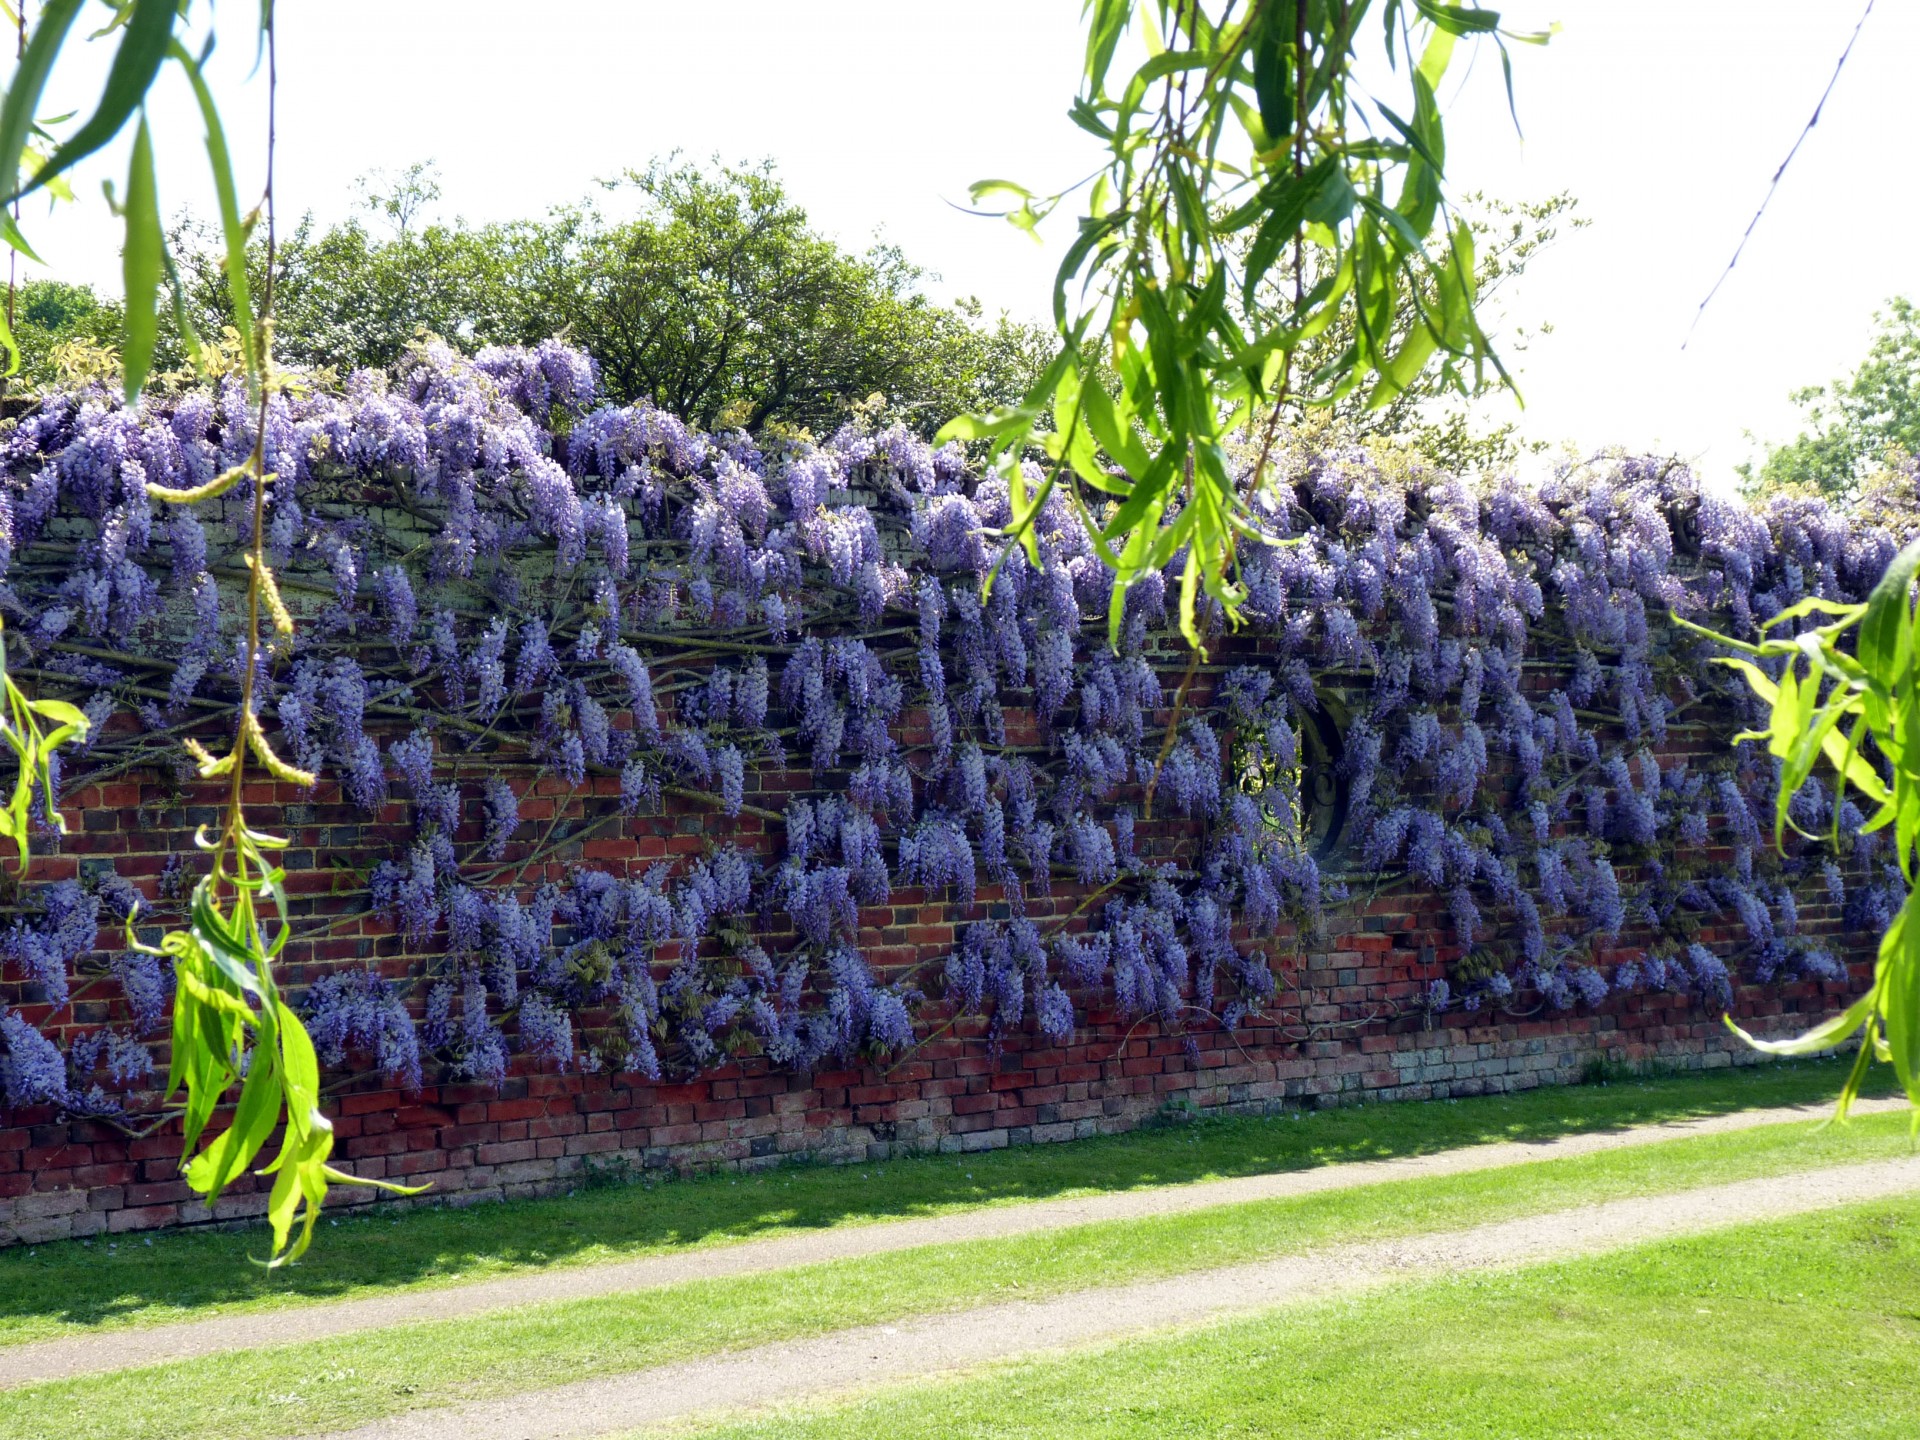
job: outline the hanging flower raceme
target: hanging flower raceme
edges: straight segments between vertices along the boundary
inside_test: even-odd
[[[298,625],[255,662],[255,715],[293,765],[321,776],[312,798],[404,826],[390,850],[351,857],[373,907],[395,931],[379,968],[318,975],[293,1004],[327,1065],[367,1065],[405,1084],[443,1073],[497,1083],[518,1063],[681,1075],[741,1055],[794,1065],[904,1051],[949,1007],[977,1017],[996,1046],[1023,1032],[1059,1041],[1108,1011],[1177,1028],[1244,1021],[1274,1002],[1278,958],[1314,938],[1355,873],[1429,894],[1448,979],[1422,990],[1424,1011],[1600,1005],[1622,991],[1716,1005],[1743,980],[1839,980],[1830,920],[1876,925],[1899,900],[1857,812],[1839,811],[1842,848],[1772,854],[1760,831],[1776,772],[1751,750],[1676,764],[1665,739],[1677,724],[1742,722],[1665,611],[1709,617],[1741,634],[1790,596],[1857,597],[1903,538],[1800,499],[1755,510],[1695,491],[1683,468],[1624,460],[1568,468],[1541,490],[1411,471],[1356,447],[1281,444],[1272,470],[1285,487],[1250,504],[1282,545],[1245,547],[1246,625],[1194,672],[1159,649],[1184,557],[1128,586],[1109,647],[1112,577],[1072,510],[1050,500],[1034,524],[1034,555],[1003,546],[1010,490],[895,424],[851,424],[825,441],[702,435],[655,407],[600,404],[590,359],[554,341],[465,357],[429,342],[382,378],[285,388],[265,404],[269,536]],[[89,727],[89,750],[51,759],[22,831],[58,816],[58,789],[236,701],[241,603],[223,558],[252,522],[236,490],[154,510],[146,485],[208,486],[245,458],[259,421],[233,386],[125,404],[100,391],[50,397],[0,437],[0,535],[14,645]],[[24,912],[0,938],[14,994],[0,1008],[0,1079],[8,1105],[84,1106],[99,1076],[135,1074],[126,1047],[161,1019],[169,979],[156,956],[89,960],[103,876],[28,890]],[[567,852],[572,830],[671,806],[708,806],[718,842],[639,881]],[[907,886],[953,914],[964,936],[928,995],[873,968],[870,912]],[[105,973],[122,1039],[90,1041],[85,1078],[21,1016],[64,1004],[83,965]],[[1035,901],[1057,883],[1093,900],[1047,931]],[[1794,797],[1796,822],[1816,834],[1837,818],[1829,791]],[[1740,938],[1703,955],[1697,935],[1714,925]],[[374,523],[352,511],[372,492],[392,495]]]

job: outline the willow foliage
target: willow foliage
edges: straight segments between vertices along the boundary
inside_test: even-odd
[[[1444,187],[1445,137],[1437,93],[1461,39],[1493,41],[1503,59],[1506,36],[1494,11],[1428,0],[1334,3],[1329,0],[1089,0],[1084,80],[1070,117],[1109,149],[1056,280],[1053,307],[1059,350],[1020,405],[951,422],[943,436],[989,441],[1012,491],[1011,533],[1038,563],[1032,526],[1052,491],[1064,486],[1104,562],[1118,572],[1109,635],[1118,638],[1127,586],[1187,552],[1178,611],[1187,642],[1200,647],[1199,597],[1203,592],[1237,620],[1244,597],[1237,552],[1261,541],[1242,497],[1264,479],[1282,400],[1296,393],[1329,403],[1362,393],[1371,407],[1391,405],[1432,365],[1463,391],[1505,372],[1477,318],[1473,229],[1450,212]],[[1065,199],[996,178],[973,186],[975,202],[1005,200],[1008,219],[1029,232]],[[1352,80],[1363,42],[1377,22],[1387,62],[1404,70],[1406,97],[1389,106]],[[1266,415],[1252,487],[1239,485],[1227,445]],[[1296,357],[1342,325],[1351,339],[1308,374],[1297,373]],[[1149,55],[1123,78],[1113,68],[1122,45],[1136,31]],[[1036,445],[1054,462],[1042,483],[1030,488],[1019,462]],[[1291,273],[1291,303],[1262,299],[1270,277]]]
[[[1864,604],[1847,605],[1810,596],[1773,617],[1765,631],[1787,631],[1752,646],[1720,635],[1713,638],[1753,658],[1725,658],[1769,708],[1767,728],[1737,738],[1763,740],[1782,768],[1775,809],[1775,843],[1798,826],[1790,812],[1794,798],[1818,770],[1832,770],[1840,789],[1858,794],[1871,808],[1862,830],[1867,833],[1893,828],[1895,854],[1909,893],[1879,944],[1873,986],[1844,1012],[1790,1040],[1761,1041],[1732,1026],[1754,1048],[1782,1056],[1814,1053],[1862,1036],[1857,1061],[1839,1100],[1838,1115],[1845,1116],[1874,1057],[1891,1063],[1912,1104],[1915,1129],[1920,1133],[1920,916],[1913,893],[1915,843],[1920,839],[1920,624],[1912,591],[1920,563],[1920,541],[1899,553]],[[1791,634],[1795,624],[1811,616],[1828,616],[1828,622]],[[1837,842],[1840,810],[1834,807],[1834,838]]]
[[[185,1091],[183,1173],[210,1205],[280,1132],[279,1152],[259,1173],[276,1176],[269,1200],[274,1265],[304,1252],[330,1182],[368,1183],[328,1166],[333,1130],[320,1108],[318,1059],[305,1026],[279,996],[272,965],[286,936],[284,874],[267,856],[285,843],[249,827],[241,799],[249,760],[279,780],[312,781],[273,752],[254,709],[256,676],[272,656],[260,625],[263,608],[283,641],[291,629],[267,563],[262,522],[273,477],[265,468],[264,423],[273,391],[271,279],[256,298],[245,261],[249,237],[262,220],[272,249],[271,88],[275,80],[273,0],[261,0],[257,34],[269,77],[268,178],[260,204],[243,213],[221,113],[203,73],[213,36],[191,51],[191,7],[174,0],[122,0],[111,23],[88,38],[117,45],[97,106],[79,128],[57,142],[36,119],[47,85],[70,46],[83,0],[46,0],[0,106],[0,175],[11,177],[5,204],[50,185],[67,169],[135,125],[125,190],[113,205],[124,223],[122,375],[130,405],[145,386],[154,361],[163,297],[171,290],[175,320],[195,368],[207,369],[208,355],[185,312],[161,223],[153,137],[146,108],[147,91],[168,62],[181,72],[195,95],[214,183],[237,360],[260,423],[247,461],[196,490],[148,487],[154,501],[186,505],[244,483],[253,496],[243,680],[230,749],[220,757],[191,745],[202,778],[229,780],[229,797],[218,833],[198,837],[212,864],[194,891],[189,925],[164,937],[158,949],[174,960],[176,983],[169,1096]],[[28,700],[7,678],[5,735],[19,758],[19,779],[1,823],[26,867],[32,796],[43,791],[50,824],[58,825],[49,760],[59,743],[86,735],[87,717],[65,702]],[[208,1141],[204,1132],[217,1107],[237,1083],[240,1093],[229,1127]],[[13,249],[37,259],[10,218],[0,230]],[[11,375],[21,358],[11,332],[0,322]],[[263,904],[279,915],[271,931],[261,920]],[[129,943],[141,947],[128,916]]]

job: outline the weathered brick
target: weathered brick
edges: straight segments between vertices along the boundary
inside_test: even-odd
[[[964,1020],[898,1063],[794,1075],[745,1060],[691,1081],[654,1085],[632,1075],[553,1073],[520,1057],[502,1089],[458,1081],[406,1095],[363,1080],[332,1101],[341,1158],[359,1174],[432,1180],[434,1201],[539,1193],[615,1156],[646,1168],[763,1165],[796,1155],[865,1161],[924,1146],[958,1152],[1111,1133],[1144,1122],[1170,1103],[1212,1113],[1509,1090],[1575,1080],[1590,1057],[1716,1069],[1747,1058],[1687,998],[1668,995],[1615,997],[1601,1014],[1395,1016],[1456,954],[1444,897],[1361,891],[1358,900],[1330,908],[1325,938],[1306,943],[1292,926],[1236,939],[1279,960],[1279,990],[1262,1017],[1230,1037],[1198,1026],[1196,1062],[1176,1036],[1115,1013],[1110,998],[1083,996],[1072,1042],[1056,1047],[1024,1028],[990,1056],[983,1020]],[[210,1219],[180,1178],[178,1126],[138,1139],[41,1109],[0,1130],[0,1244]],[[260,779],[261,820],[291,834],[290,883],[301,918],[322,921],[290,945],[282,978],[295,992],[332,970],[370,964],[396,980],[416,973],[387,919],[355,913],[364,901],[337,894],[336,857],[386,851],[408,842],[411,820],[398,800],[369,823],[326,781],[308,796]],[[47,879],[112,862],[148,890],[167,856],[190,850],[192,826],[218,819],[205,795],[160,803],[165,786],[130,775],[73,800],[74,849],[45,857]],[[524,880],[558,879],[579,858],[629,872],[724,841],[776,859],[781,828],[672,798],[664,816],[632,816],[530,869]],[[1006,910],[1000,886],[982,885],[974,909],[902,884],[889,903],[861,914],[860,945],[882,980],[945,955],[965,923]],[[1761,1033],[1781,1033],[1842,1007],[1850,987],[1796,984],[1740,990],[1732,1012]],[[1045,927],[1089,928],[1085,891],[1061,876],[1049,896],[1028,896],[1028,913]],[[522,802],[523,819],[574,823],[600,813],[551,779]],[[1853,964],[1855,991],[1869,976],[1870,954],[1839,939],[1835,907],[1809,901],[1799,924]],[[822,788],[799,756],[792,769],[753,776],[760,802],[773,810]],[[1191,821],[1141,822],[1135,842],[1149,858],[1177,858],[1199,832]],[[257,1216],[265,1195],[250,1178],[222,1200],[212,1219]],[[1033,713],[1013,703],[1005,713],[1010,745],[1044,741]],[[13,979],[0,976],[0,1000],[39,1022],[49,1013]],[[1737,923],[1705,924],[1700,941],[1726,949],[1745,943]],[[900,731],[910,744],[930,740],[925,712],[908,710]],[[1630,932],[1598,958],[1609,966],[1641,956]],[[1719,754],[1675,728],[1665,754]],[[105,1006],[73,1013],[75,1027],[118,1021]],[[601,775],[587,786],[597,797],[617,794],[617,777]],[[394,1203],[343,1188],[341,1203]],[[477,814],[462,824],[461,844],[480,837]],[[1529,672],[1527,684],[1544,698],[1551,678]],[[672,943],[658,953],[663,972],[680,954]],[[1210,675],[1201,677],[1189,702],[1203,704]],[[777,934],[761,937],[772,951],[794,943]]]

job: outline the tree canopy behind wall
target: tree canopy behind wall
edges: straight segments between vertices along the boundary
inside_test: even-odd
[[[1790,441],[1770,448],[1762,464],[1738,466],[1747,488],[1758,493],[1785,488],[1805,488],[1834,498],[1857,494],[1893,477],[1920,451],[1920,311],[1910,299],[1895,296],[1877,317],[1876,332],[1864,360],[1850,377],[1796,391],[1790,398],[1804,410],[1808,428]]]
[[[118,301],[100,298],[88,285],[32,277],[19,285],[14,296],[12,327],[21,355],[21,372],[6,383],[6,393],[18,394],[50,388],[63,380],[82,380],[98,369],[116,365],[124,309]]]
[[[878,391],[929,431],[958,410],[1008,403],[1032,383],[1046,342],[1037,330],[1004,317],[987,323],[977,303],[937,304],[921,288],[930,277],[891,245],[853,254],[813,228],[770,164],[710,169],[659,162],[610,184],[614,196],[638,196],[638,213],[621,220],[591,202],[557,209],[543,219],[489,224],[417,223],[433,188],[418,166],[370,205],[390,235],[357,219],[323,230],[309,219],[281,246],[276,279],[279,348],[288,362],[353,368],[396,364],[421,329],[474,343],[532,343],[563,332],[598,358],[606,393],[622,401],[649,399],[704,426],[777,422],[827,433],[845,419],[849,406]],[[186,224],[177,232],[193,310],[204,333],[219,333],[224,291],[219,249]]]

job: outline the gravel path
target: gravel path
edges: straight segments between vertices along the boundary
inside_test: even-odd
[[[1112,1340],[1154,1329],[1202,1323],[1278,1305],[1401,1281],[1600,1252],[1674,1236],[1920,1190],[1920,1156],[1612,1202],[1454,1232],[1324,1250],[1308,1255],[1024,1303],[1000,1304],[950,1315],[851,1330],[456,1407],[420,1411],[323,1438],[327,1440],[586,1440],[727,1410],[793,1401],[934,1376],[989,1362]]]
[[[1224,1205],[1349,1188],[1400,1179],[1461,1173],[1823,1117],[1831,1107],[1807,1106],[1750,1110],[1664,1124],[1585,1133],[1532,1142],[1501,1142],[1400,1158],[1327,1164],[1312,1169],[1044,1201],[998,1205],[929,1217],[843,1226],[606,1263],[535,1271],[471,1283],[409,1289],[348,1300],[286,1305],[273,1311],[273,1343],[295,1343],[404,1323],[462,1318],[502,1310],[865,1256],[922,1246],[989,1239],[1107,1221],[1169,1215]],[[47,1341],[0,1347],[0,1389],[256,1347],[263,1333],[257,1310],[147,1327],[121,1327]],[[1857,1113],[1900,1108],[1905,1100],[1861,1101]]]

